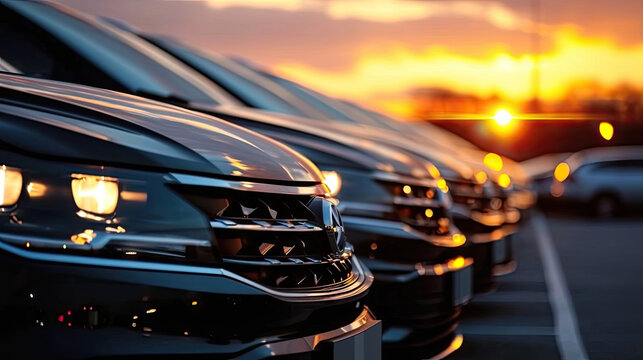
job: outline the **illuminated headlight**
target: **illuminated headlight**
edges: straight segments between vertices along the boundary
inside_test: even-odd
[[[16,204],[20,196],[22,188],[22,175],[20,170],[2,165],[0,168],[0,207],[12,206]]]
[[[437,182],[437,185],[440,190],[444,193],[448,193],[449,189],[445,179],[444,178],[440,178]]]
[[[74,174],[71,183],[72,193],[75,202],[79,209],[96,214],[105,215],[114,213],[118,202],[119,194],[118,183],[116,179],[103,177],[103,176],[82,175]]]
[[[483,184],[487,181],[488,177],[485,171],[478,171],[475,175],[475,179],[478,184]]]
[[[0,150],[0,158],[7,159],[7,166],[0,165],[0,243],[37,252],[63,253],[73,255],[160,262],[169,261],[205,262],[212,263],[219,261],[212,249],[210,219],[208,214],[197,208],[186,198],[177,192],[178,181],[165,172],[153,172],[104,166],[78,164],[37,158]],[[8,167],[15,164],[20,164],[19,169]]]
[[[322,182],[328,187],[330,196],[335,196],[341,191],[342,181],[340,176],[337,172],[333,171],[322,171],[325,178]]]

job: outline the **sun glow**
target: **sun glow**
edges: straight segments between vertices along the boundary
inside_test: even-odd
[[[412,50],[399,44],[364,47],[358,51],[355,59],[350,67],[331,70],[326,70],[294,62],[277,64],[272,68],[280,74],[332,95],[353,100],[402,117],[412,116],[420,103],[408,94],[410,89],[435,88],[455,89],[460,93],[473,95],[483,98],[498,96],[511,104],[528,101],[532,97],[531,76],[534,64],[534,57],[528,53],[513,55],[501,49],[482,56],[468,56],[440,46],[433,46]],[[562,27],[547,34],[553,44],[552,48],[540,56],[541,80],[541,101],[556,101],[565,98],[570,90],[581,82],[594,82],[606,89],[625,83],[643,87],[643,72],[635,71],[643,61],[643,44],[621,48],[613,39],[583,37],[573,27]],[[592,53],[592,61],[578,61],[585,58]],[[596,71],[598,63],[602,71]]]
[[[510,124],[514,118],[508,110],[504,109],[499,109],[492,118],[493,119],[494,119],[496,124],[503,127],[510,125]]]

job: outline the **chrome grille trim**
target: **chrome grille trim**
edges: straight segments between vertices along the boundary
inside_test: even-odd
[[[397,183],[403,185],[414,185],[418,186],[427,187],[437,188],[437,180],[433,179],[423,178],[423,179],[391,173],[381,172],[376,172],[372,174],[376,180],[388,182],[393,183]]]
[[[228,219],[222,219],[218,218],[210,222],[211,227],[215,229],[245,230],[248,231],[273,231],[286,232],[290,231],[295,232],[301,232],[324,231],[321,227],[306,221],[307,222],[281,221],[273,222],[253,220],[249,223],[241,223]]]
[[[268,287],[219,267],[210,267],[152,262],[91,257],[40,252],[22,249],[0,241],[0,250],[31,260],[53,263],[59,263],[76,265],[151,271],[181,273],[198,275],[221,276],[226,277],[281,298],[289,299],[290,301],[305,302],[316,301],[320,298],[332,298],[336,299],[349,298],[363,291],[362,289],[370,287],[374,279],[372,274],[360,264],[357,258],[353,258],[353,264],[359,277],[349,286],[342,288],[338,288],[328,292],[306,291],[283,291]]]
[[[263,183],[248,181],[238,181],[212,178],[208,177],[175,173],[169,173],[170,179],[174,182],[184,185],[201,186],[213,188],[219,188],[255,192],[294,195],[318,195],[322,196],[327,192],[322,184],[313,184],[306,186],[300,186],[282,185]]]
[[[422,207],[431,207],[438,208],[443,206],[439,200],[422,198],[411,198],[396,196],[393,201],[395,205],[411,206]]]

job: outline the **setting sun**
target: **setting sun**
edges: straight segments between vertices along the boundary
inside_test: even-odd
[[[504,109],[499,109],[492,118],[494,119],[496,124],[503,127],[507,126],[511,123],[514,118],[508,110]]]

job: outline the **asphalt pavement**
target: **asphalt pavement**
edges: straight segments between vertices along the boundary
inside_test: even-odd
[[[556,215],[544,216],[537,212],[521,232],[513,237],[518,267],[514,273],[499,278],[497,291],[477,297],[465,310],[460,329],[465,338],[461,349],[449,358],[462,360],[467,359],[643,359],[643,261],[638,260],[643,252],[643,219],[624,219],[604,220]]]

